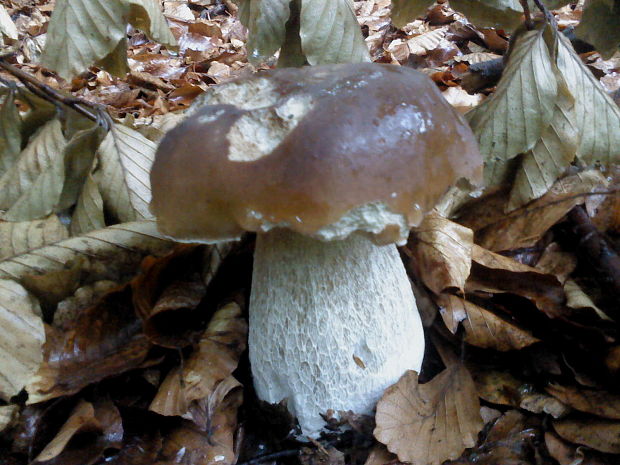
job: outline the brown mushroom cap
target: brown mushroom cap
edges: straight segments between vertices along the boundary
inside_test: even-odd
[[[375,64],[346,64],[273,70],[215,87],[206,95],[203,106],[165,136],[158,149],[151,174],[153,199],[150,207],[157,218],[160,231],[179,240],[208,242],[237,238],[245,231],[259,231],[282,226],[303,234],[324,238],[318,233],[362,206],[361,214],[347,223],[363,223],[368,213],[362,207],[379,212],[376,218],[367,219],[373,225],[359,228],[374,235],[378,242],[402,240],[403,231],[389,219],[377,226],[387,212],[402,217],[407,227],[416,226],[444,193],[462,177],[477,183],[481,181],[482,161],[475,138],[466,122],[445,100],[429,78],[409,68]]]

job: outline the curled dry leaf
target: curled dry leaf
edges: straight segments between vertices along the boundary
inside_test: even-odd
[[[397,455],[400,461],[415,463],[417,465],[438,465],[449,459],[455,459],[467,448],[476,445],[478,432],[482,429],[483,425],[479,412],[479,404],[475,386],[467,369],[462,364],[455,364],[447,368],[428,383],[419,386],[417,373],[413,371],[406,372],[397,383],[387,389],[377,405],[375,437]]]
[[[44,219],[22,222],[0,222],[0,260],[24,254],[40,247],[66,239],[68,235],[67,229],[62,224],[56,215],[54,214]]]
[[[438,298],[441,314],[448,328],[454,333],[456,332],[455,322],[458,327],[458,321],[462,321],[465,332],[465,342],[481,348],[489,348],[500,351],[518,350],[540,341],[528,331],[502,318],[489,310],[456,296],[444,294]]]
[[[607,392],[568,386],[554,385],[546,386],[546,391],[562,402],[577,410],[613,420],[620,420],[620,396]]]
[[[571,419],[557,420],[552,422],[555,431],[564,439],[571,442],[583,445],[602,452],[620,454],[620,422],[614,421],[590,418],[569,418]]]
[[[29,383],[43,360],[42,347],[45,340],[45,336],[39,303],[18,283],[8,280],[0,280],[0,361],[0,398],[7,401],[13,396],[19,393],[25,385]]]
[[[230,376],[237,366],[240,356],[245,349],[247,336],[247,323],[242,316],[240,307],[235,303],[230,303],[216,312],[196,349],[184,363],[182,367],[175,369],[167,375],[149,409],[167,416],[173,415],[182,416],[191,411],[192,403],[212,396],[217,386]]]
[[[593,301],[574,280],[568,279],[564,285],[564,289],[567,299],[566,306],[573,309],[588,308],[592,309],[602,320],[612,321],[612,319],[596,305]]]
[[[80,400],[56,435],[39,454],[34,460],[33,464],[58,465],[90,465],[100,458],[106,448],[120,448],[123,438],[123,428],[120,413],[114,404],[110,401],[99,401],[93,404],[84,400]],[[80,434],[85,433],[95,434],[95,438],[90,441],[70,441]]]
[[[426,286],[437,294],[448,288],[463,289],[470,272],[471,262],[471,249],[473,242],[473,234],[471,230],[440,216],[437,212],[430,212],[415,231],[413,241],[410,245],[418,264],[420,276]]]
[[[26,387],[29,395],[28,403],[32,404],[65,395],[73,394],[88,385],[106,378],[141,366],[145,360],[151,345],[141,330],[141,323],[135,314],[131,299],[131,288],[126,286],[118,291],[109,293],[95,305],[85,310],[62,331],[50,326],[46,326],[46,342],[44,348],[44,360],[32,382]]]

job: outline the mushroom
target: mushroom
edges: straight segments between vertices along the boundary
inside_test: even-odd
[[[151,206],[161,232],[179,241],[210,243],[238,238],[246,231],[257,232],[250,305],[249,351],[254,384],[259,398],[272,404],[286,400],[290,412],[297,417],[304,434],[316,438],[324,424],[321,414],[329,410],[370,414],[383,391],[409,369],[420,371],[424,350],[423,330],[407,275],[395,244],[405,244],[411,226],[416,226],[449,188],[461,178],[480,181],[482,161],[474,136],[463,118],[446,102],[430,79],[409,68],[374,64],[345,64],[268,71],[211,88],[192,115],[165,136],[157,152],[151,175],[153,197]]]

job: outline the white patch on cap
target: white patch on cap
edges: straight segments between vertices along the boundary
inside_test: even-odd
[[[245,162],[254,161],[270,154],[299,123],[304,116],[312,109],[313,104],[311,96],[293,96],[275,108],[259,109],[241,116],[230,128],[227,137],[229,144],[229,150],[228,159],[232,161]]]
[[[212,87],[206,92],[197,98],[191,108],[198,108],[205,105],[229,104],[244,110],[253,110],[274,105],[280,97],[274,90],[274,84],[266,78],[257,78],[252,80],[242,81],[236,81]]]

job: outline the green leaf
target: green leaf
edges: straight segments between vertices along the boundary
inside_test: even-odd
[[[273,55],[281,47],[285,37],[285,26],[289,17],[290,11],[289,6],[290,0],[250,0],[243,5],[248,10],[242,14],[248,21],[246,25],[248,29],[248,39],[247,43],[248,55],[251,62],[255,63],[259,63],[264,61]]]
[[[620,2],[612,0],[588,0],[583,11],[582,19],[576,30],[577,37],[589,43],[595,47],[605,59],[609,58],[617,51],[620,44]]]
[[[403,28],[407,23],[411,22],[424,13],[433,2],[433,0],[392,0],[392,10],[391,15],[394,26],[398,28]]]
[[[63,153],[66,143],[61,130],[61,126],[59,120],[52,120],[45,125],[30,141],[17,160],[11,167],[0,179],[0,209],[8,210],[4,215],[4,219],[11,221],[27,221],[44,217],[50,214],[57,205],[62,191],[65,176],[64,171]]]
[[[556,181],[570,165],[575,157],[578,145],[578,131],[574,124],[575,115],[574,108],[574,99],[561,76],[558,76],[559,84],[558,94],[554,113],[550,124],[546,127],[537,143],[532,150],[524,154],[522,161],[515,178],[506,210],[511,211],[520,207],[546,194]]]
[[[96,182],[93,179],[89,174],[84,183],[73,214],[70,227],[71,234],[75,236],[80,235],[95,230],[104,228],[105,224],[103,204],[103,200]]]
[[[492,27],[513,30],[521,23],[523,11],[519,1],[517,0],[450,0],[450,4],[453,9],[463,14],[473,23],[479,27]]]
[[[587,163],[599,163],[607,166],[620,163],[620,108],[609,96],[594,75],[588,70],[574,50],[570,41],[561,34],[558,34],[559,42],[557,64],[569,88],[575,99],[575,125],[579,132],[580,140],[577,156]]]
[[[366,62],[370,61],[369,52],[363,37],[350,0],[302,0],[300,34],[302,45],[302,49],[308,61],[311,65]]]
[[[496,185],[506,180],[506,162],[520,154],[532,149],[553,117],[558,86],[554,73],[554,68],[546,42],[546,35],[550,29],[546,26],[537,30],[525,31],[517,35],[513,42],[505,69],[494,94],[466,115],[480,145],[481,152],[485,159],[485,180],[487,185]]]
[[[149,173],[155,156],[156,144],[135,130],[120,124],[114,124],[99,147],[98,155],[100,168],[97,173],[100,191],[106,208],[117,220],[124,222],[152,218],[148,208],[151,196]]]
[[[22,122],[17,108],[15,105],[15,91],[9,91],[3,104],[0,110],[0,177],[14,164],[18,157],[21,150],[21,128]]]

